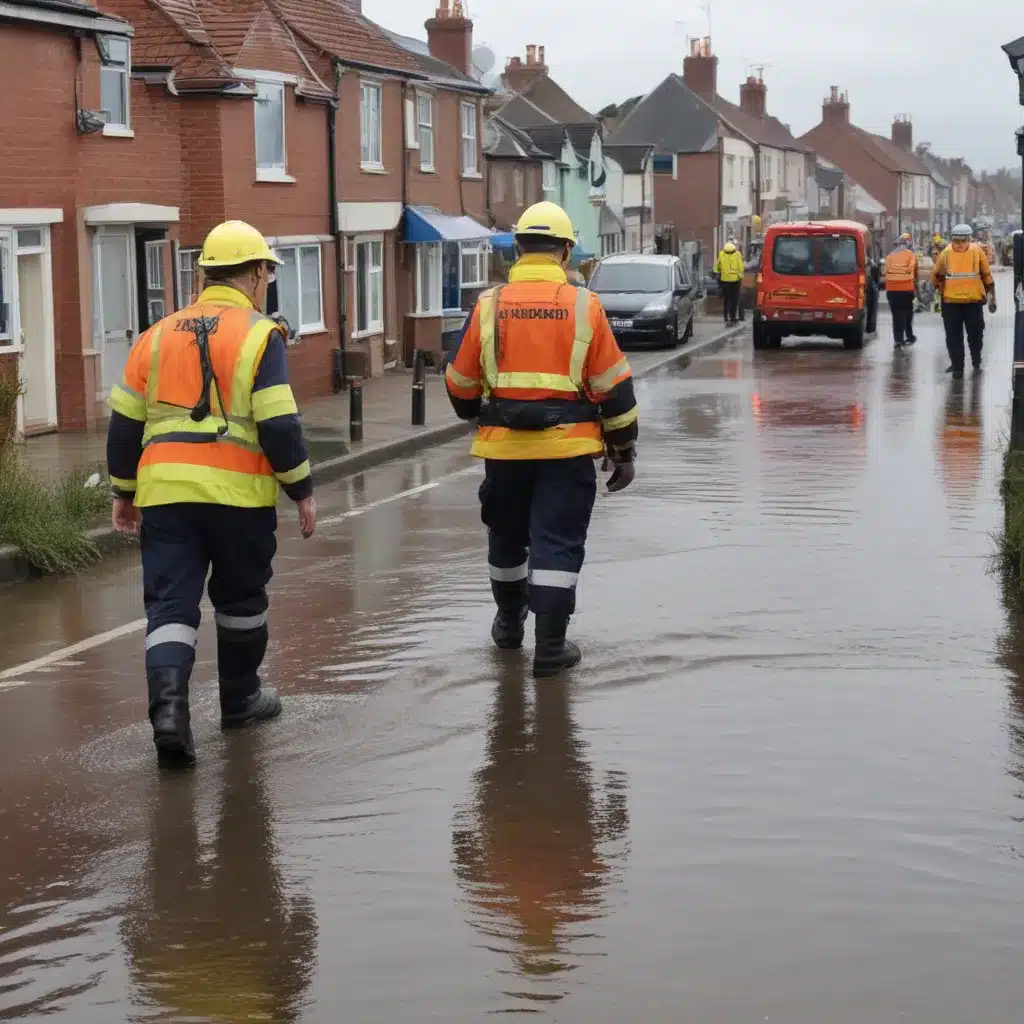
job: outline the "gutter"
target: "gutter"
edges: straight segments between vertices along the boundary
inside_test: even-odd
[[[111,34],[126,37],[133,37],[135,33],[133,27],[126,21],[115,17],[102,15],[94,17],[45,6],[33,6],[28,3],[3,0],[0,4],[0,20],[10,20],[18,22],[26,22],[82,30],[91,33]]]

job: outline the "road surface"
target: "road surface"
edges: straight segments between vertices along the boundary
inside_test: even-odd
[[[211,617],[199,646],[193,714],[200,762],[192,775],[158,774],[145,720],[138,554],[130,553],[74,580],[49,580],[0,590],[0,1020],[109,1021],[480,1022],[491,1012],[527,1012],[568,1024],[783,1021],[787,1024],[1020,1020],[1024,905],[1019,851],[1024,847],[1024,642],[988,568],[1001,515],[998,488],[1011,356],[1008,276],[1000,276],[1003,310],[989,328],[984,375],[951,383],[935,316],[918,317],[918,346],[894,356],[884,316],[881,337],[857,354],[814,340],[755,355],[746,335],[640,383],[642,450],[635,487],[598,500],[573,633],[585,648],[586,664],[567,679],[533,687],[526,656],[501,656],[488,648],[489,597],[476,493],[481,471],[463,441],[322,490],[320,536],[303,544],[293,519],[283,521],[272,603],[273,644],[265,673],[285,694],[285,717],[268,726],[222,738],[217,728]]]

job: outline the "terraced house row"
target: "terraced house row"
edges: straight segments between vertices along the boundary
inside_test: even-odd
[[[102,0],[99,8],[82,0],[0,0],[0,117],[5,128],[4,158],[0,163],[0,371],[16,371],[27,385],[18,425],[25,433],[90,427],[102,418],[106,394],[120,376],[133,338],[196,291],[196,255],[207,230],[222,219],[246,218],[267,234],[285,261],[269,301],[292,325],[291,372],[300,398],[329,393],[339,374],[371,375],[410,357],[414,346],[437,347],[449,311],[467,308],[487,279],[487,226],[482,140],[483,98],[490,92],[470,74],[472,25],[456,0],[425,11],[425,40],[390,34],[362,16],[354,0]]]

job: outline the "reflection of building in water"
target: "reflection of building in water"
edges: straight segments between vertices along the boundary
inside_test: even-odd
[[[200,842],[195,810],[195,775],[162,778],[151,822],[148,860],[140,889],[134,896],[122,931],[137,999],[158,1012],[154,1019],[185,1020],[214,1024],[261,1020],[286,1024],[298,1019],[315,962],[317,933],[313,906],[306,896],[289,900],[280,871],[269,804],[255,747],[257,734],[239,736],[228,752],[216,834],[208,846]]]
[[[604,895],[612,880],[613,851],[602,848],[611,841],[624,839],[628,825],[624,777],[610,772],[602,787],[597,786],[571,716],[567,688],[557,683],[538,686],[533,714],[529,714],[521,678],[508,678],[500,683],[489,731],[484,766],[476,773],[474,799],[458,815],[453,840],[455,872],[470,901],[471,922],[488,937],[488,945],[499,939],[511,956],[518,974],[531,981],[531,990],[521,994],[527,999],[558,999],[565,995],[565,972],[575,966],[574,942],[594,932],[589,923],[604,913]]]
[[[984,449],[982,415],[981,380],[976,375],[966,387],[962,381],[951,382],[939,431],[937,454],[944,487],[950,507],[962,512],[973,506],[978,483],[981,476]]]

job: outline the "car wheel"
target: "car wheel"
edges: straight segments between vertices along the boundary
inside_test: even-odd
[[[849,330],[843,337],[843,347],[847,350],[858,350],[863,348],[865,340],[865,332],[864,325],[861,324],[856,327]]]
[[[779,349],[782,347],[783,335],[780,330],[771,328],[766,328],[767,342],[767,348],[774,349]]]
[[[753,346],[755,350],[763,350],[768,348],[768,339],[767,328],[763,321],[755,320],[753,325],[752,334]]]

